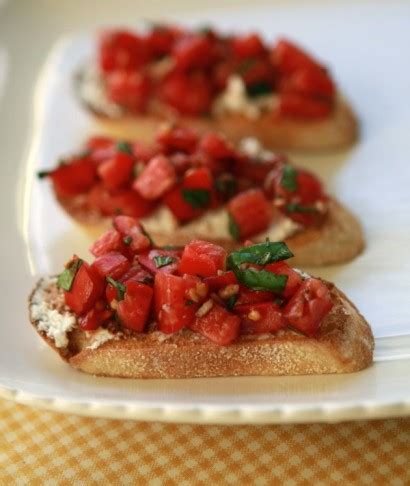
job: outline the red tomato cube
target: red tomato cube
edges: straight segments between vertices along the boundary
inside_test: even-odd
[[[201,317],[196,317],[190,325],[190,328],[194,331],[204,336],[219,345],[229,345],[238,338],[240,330],[240,318],[237,316],[229,312],[221,306],[215,303],[214,302],[212,307],[208,313]]]
[[[130,155],[124,152],[117,152],[113,157],[100,163],[97,170],[99,176],[102,180],[105,187],[110,190],[118,189],[129,181],[131,177],[134,164],[134,158]]]
[[[240,240],[261,232],[267,229],[272,219],[272,206],[260,189],[250,189],[240,193],[229,201],[228,206],[228,210],[232,218],[238,229]]]
[[[107,231],[92,244],[89,250],[96,258],[110,252],[123,252],[126,248],[126,247],[123,241],[123,238],[119,232],[114,229],[110,229]]]
[[[243,36],[239,36],[234,38],[232,44],[233,50],[236,56],[243,59],[244,58],[257,57],[264,53],[265,48],[259,34],[251,33]]]
[[[303,281],[301,275],[290,267],[286,262],[280,261],[281,262],[272,263],[265,266],[263,269],[279,275],[285,275],[288,277],[285,289],[281,295],[287,298],[293,295],[301,285]]]
[[[276,304],[272,302],[263,302],[259,303],[240,305],[235,306],[235,312],[242,318],[241,331],[244,334],[252,334],[273,333],[286,326],[285,321],[283,317],[281,308]]]
[[[65,164],[61,165],[50,173],[50,177],[53,183],[54,189],[59,197],[70,197],[87,192],[92,187],[96,180],[96,170],[93,162],[88,156],[83,158],[73,158]]]
[[[110,252],[96,258],[91,267],[96,270],[102,277],[110,277],[116,280],[122,276],[130,267],[130,262],[125,256],[120,253],[116,252]]]
[[[283,93],[279,95],[279,101],[277,109],[278,114],[285,117],[285,116],[312,119],[319,119],[327,117],[331,112],[333,108],[331,103],[329,101],[321,99],[311,98],[301,95],[292,93]]]
[[[103,293],[105,288],[105,279],[98,274],[99,273],[84,261],[75,275],[70,291],[64,291],[65,304],[78,316],[88,312],[95,304],[99,299]]]
[[[139,72],[115,71],[106,76],[106,90],[108,99],[134,112],[140,112],[144,111],[151,91],[151,81],[147,76]]]
[[[144,198],[150,200],[158,199],[176,183],[176,175],[175,170],[168,158],[163,155],[158,155],[150,160],[142,172],[134,182],[132,187]]]
[[[285,39],[279,39],[272,53],[272,60],[278,69],[283,74],[290,74],[298,70],[305,69],[320,68],[320,65],[308,54],[295,44]]]
[[[103,302],[101,306],[97,302],[96,306],[89,311],[83,316],[79,317],[78,321],[81,328],[82,329],[87,331],[94,330],[101,326],[105,322],[109,320],[112,316],[113,312],[109,309],[105,309]]]
[[[116,216],[113,221],[113,225],[116,230],[124,237],[128,237],[130,239],[128,244],[129,248],[135,252],[138,252],[145,249],[150,247],[151,243],[149,238],[145,235],[140,225],[136,219],[128,216]]]
[[[118,303],[117,312],[122,325],[127,328],[138,332],[142,332],[148,320],[153,294],[153,290],[150,286],[140,283],[132,281],[129,281],[125,284],[126,290],[123,300]]]
[[[151,273],[154,274],[158,272],[172,273],[176,272],[179,264],[181,252],[179,251],[170,250],[152,249],[154,250],[144,251],[138,255],[138,260],[141,265]]]
[[[203,277],[209,277],[217,274],[218,270],[224,270],[227,253],[221,246],[201,240],[194,240],[185,246],[178,269],[180,274],[184,274],[197,275]]]

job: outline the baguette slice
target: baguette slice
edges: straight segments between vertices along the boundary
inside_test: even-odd
[[[330,198],[326,219],[320,226],[304,228],[284,240],[295,256],[290,260],[292,265],[307,266],[321,266],[345,262],[351,260],[361,253],[365,246],[363,232],[360,224],[356,217],[345,207],[334,198]],[[84,202],[81,196],[73,199],[59,199],[59,202],[63,207],[74,219],[85,227],[92,236],[98,237],[102,232],[111,227],[111,219],[102,217],[99,213],[91,212],[84,208]],[[150,233],[157,245],[161,246],[170,244],[183,246],[194,238],[208,240],[220,245],[229,251],[231,251],[243,245],[231,239],[221,239],[211,233],[203,234],[186,230],[184,226],[180,226],[177,230],[168,235],[159,228],[155,231],[150,230]],[[263,234],[258,238],[253,238],[256,242],[265,240],[267,235]]]
[[[167,110],[157,110],[140,116],[125,114],[119,117],[110,117],[97,106],[81,96],[82,91],[81,87],[82,77],[78,76],[76,84],[78,96],[83,106],[94,115],[98,128],[99,133],[118,138],[150,141],[158,131],[158,127],[165,122],[175,123],[192,127],[202,133],[212,131],[222,133],[235,144],[247,137],[256,137],[267,150],[326,151],[345,148],[351,145],[357,140],[359,132],[359,125],[351,106],[342,96],[337,97],[333,113],[329,116],[320,120],[308,120],[292,118],[276,118],[270,113],[265,113],[255,119],[239,114],[222,114],[210,116],[192,117],[178,115]]]
[[[289,330],[283,331],[275,335],[243,336],[234,344],[227,346],[218,346],[200,335],[187,330],[171,335],[166,335],[154,330],[141,334],[129,332],[125,334],[115,334],[105,329],[87,333],[77,328],[74,317],[64,305],[63,293],[56,287],[56,278],[40,280],[29,298],[29,314],[32,325],[44,340],[53,348],[74,368],[93,375],[129,378],[179,378],[264,375],[296,375],[342,373],[358,371],[370,365],[372,361],[374,341],[370,327],[364,318],[344,294],[331,283],[325,282],[331,293],[334,304],[332,311],[322,321],[319,334],[313,339]],[[67,331],[64,335],[58,332],[57,322],[63,323]]]

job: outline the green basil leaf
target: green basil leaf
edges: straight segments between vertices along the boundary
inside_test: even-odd
[[[122,141],[117,143],[116,148],[117,151],[123,152],[127,154],[132,155],[132,150],[131,146],[128,142]]]
[[[237,224],[235,220],[230,213],[228,213],[229,223],[228,222],[228,227],[229,233],[235,241],[239,241],[240,239],[240,232],[239,227]]]
[[[289,203],[285,205],[285,208],[288,213],[295,213],[293,212],[300,213],[317,213],[318,209],[314,207],[310,206],[306,206],[295,203]]]
[[[183,188],[182,193],[183,199],[194,208],[207,208],[210,203],[210,191],[206,189],[193,189]]]
[[[125,236],[123,239],[124,244],[128,246],[129,245],[130,245],[132,241],[132,237],[128,235],[129,236]]]
[[[151,236],[146,230],[140,221],[140,227],[142,232],[149,240],[151,246],[155,246],[155,244]]]
[[[170,256],[160,255],[158,256],[153,257],[153,260],[157,268],[161,268],[175,262],[176,260],[176,258]]]
[[[265,241],[230,253],[227,260],[228,268],[234,270],[235,268],[239,268],[242,263],[251,263],[259,265],[264,265],[287,259],[293,257],[293,254],[284,242],[275,242]]]
[[[77,259],[72,260],[59,276],[57,282],[57,286],[65,290],[66,291],[70,291],[74,280],[77,273],[83,262],[83,260],[77,258]]]
[[[240,282],[244,285],[253,290],[264,290],[280,293],[285,289],[288,277],[285,275],[277,275],[271,272],[264,270],[258,270],[251,268],[244,270],[238,269],[234,270],[235,274]]]
[[[238,298],[238,294],[232,294],[226,301],[226,306],[228,310],[232,310],[233,309]]]
[[[110,277],[106,277],[107,282],[117,289],[117,300],[120,301],[124,299],[124,295],[126,291],[126,289],[125,285],[118,281],[117,281]]]
[[[258,82],[260,83],[255,83],[250,85],[246,87],[247,95],[252,98],[269,94],[271,94],[273,90],[272,86],[268,83],[262,82]]]
[[[288,164],[284,166],[280,184],[283,187],[287,190],[291,192],[295,192],[297,189],[297,170],[293,167],[292,166]]]
[[[37,172],[37,177],[40,179],[44,178],[49,176],[53,171],[51,171],[43,170],[45,171],[41,171]]]

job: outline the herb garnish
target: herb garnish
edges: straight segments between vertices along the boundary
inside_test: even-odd
[[[142,232],[148,239],[151,245],[152,246],[156,246],[151,236],[146,230],[144,226],[143,226],[141,222],[140,223],[139,222],[140,226]]]
[[[49,171],[45,170],[43,171],[41,171],[37,172],[37,177],[41,179],[46,177],[50,175],[53,171]]]
[[[132,241],[132,237],[128,235],[127,237],[126,235],[123,239],[124,244],[128,246]]]
[[[124,295],[126,291],[126,289],[125,285],[124,285],[118,281],[117,281],[110,277],[106,277],[106,279],[111,285],[117,289],[117,300],[119,301],[124,299]]]
[[[131,146],[128,142],[122,141],[120,142],[118,142],[116,146],[117,151],[123,152],[127,154],[132,155],[132,150]]]
[[[244,285],[253,290],[266,290],[274,292],[281,293],[285,289],[288,277],[289,276],[283,275],[278,275],[268,271],[264,270],[257,270],[253,268],[251,268],[244,270],[240,270],[234,271],[240,283]]]
[[[269,94],[273,92],[272,86],[268,83],[263,82],[259,82],[250,85],[246,87],[247,95],[252,98]]]
[[[176,260],[176,258],[169,256],[164,255],[161,255],[153,257],[153,260],[157,268],[161,268],[175,262]]]
[[[69,262],[66,267],[63,271],[59,276],[57,282],[57,286],[65,290],[66,291],[70,291],[75,277],[77,273],[83,262],[83,259],[75,258]]]
[[[182,193],[183,199],[194,208],[207,208],[210,203],[210,191],[206,189],[193,189],[183,188]]]
[[[228,257],[227,263],[229,269],[235,270],[235,268],[239,268],[242,263],[251,263],[259,265],[264,265],[291,258],[293,254],[284,242],[274,242],[266,241],[232,252]]]
[[[284,166],[282,175],[280,183],[280,185],[286,189],[291,192],[295,192],[297,189],[297,170],[293,167],[292,166],[288,164]]]
[[[232,310],[238,298],[238,294],[232,294],[226,301],[226,306],[228,310]]]
[[[306,206],[295,203],[289,203],[285,205],[285,207],[286,211],[290,213],[296,212],[297,213],[317,213],[318,209],[312,206]]]
[[[228,225],[228,229],[230,234],[234,240],[239,241],[240,239],[240,232],[239,227],[232,215],[229,212],[228,214],[229,221]]]

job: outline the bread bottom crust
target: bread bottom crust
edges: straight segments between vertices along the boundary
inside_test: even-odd
[[[168,118],[159,115],[149,114],[142,116],[134,116],[126,115],[117,119],[111,119],[98,113],[89,106],[86,107],[93,112],[100,132],[113,137],[132,140],[136,139],[151,141],[163,122],[176,122],[194,128],[200,132],[213,131],[222,133],[236,144],[245,138],[252,137],[257,138],[264,148],[272,150],[288,150],[321,151],[339,149],[353,144],[358,137],[358,123],[352,110],[347,101],[340,97],[336,101],[335,107],[331,115],[321,120],[308,120],[276,117],[271,113],[266,113],[255,119],[251,119],[243,115],[237,114],[226,114],[210,117],[188,117]]]
[[[156,331],[140,334],[120,335],[94,349],[90,347],[93,340],[92,334],[76,329],[69,333],[69,345],[65,348],[57,348],[52,340],[37,328],[38,322],[34,320],[30,312],[30,321],[42,338],[52,347],[74,368],[89,374],[103,376],[130,378],[183,378],[257,375],[262,376],[348,373],[360,370],[370,365],[373,356],[374,340],[370,327],[364,318],[343,293],[332,284],[326,283],[332,294],[334,305],[332,310],[323,321],[318,336],[312,339],[289,330],[280,332],[276,335],[250,336],[243,336],[234,344],[227,346],[218,346],[200,335],[187,330],[168,336]],[[63,298],[62,293],[54,293],[59,299]],[[48,302],[52,309],[56,302]]]

